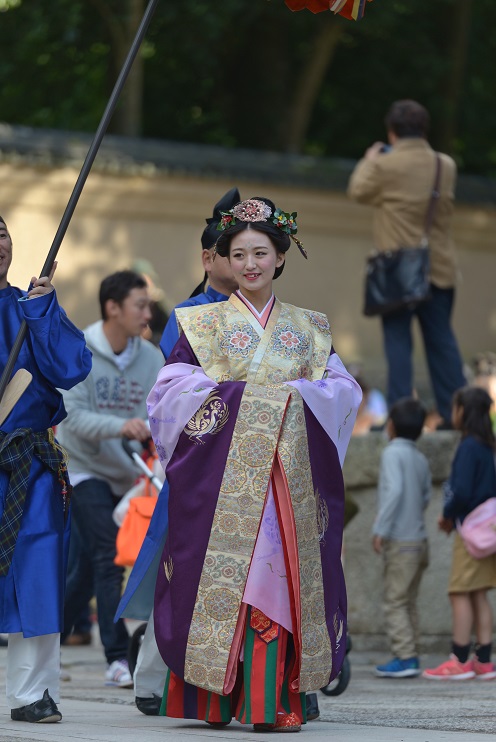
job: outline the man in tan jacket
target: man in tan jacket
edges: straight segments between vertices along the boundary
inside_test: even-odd
[[[413,316],[417,316],[423,337],[431,380],[439,414],[443,419],[442,427],[450,427],[451,398],[454,391],[465,384],[461,358],[451,326],[451,318],[457,273],[456,257],[451,231],[456,170],[456,163],[447,154],[440,154],[441,168],[439,194],[429,235],[431,299],[413,308],[404,308],[382,317],[385,348],[388,365],[388,403],[390,407],[398,398],[411,396],[413,391],[412,351],[413,347],[411,328]],[[393,103],[385,119],[389,147],[382,142],[374,142],[356,166],[349,181],[348,194],[354,201],[375,206],[373,229],[375,245],[381,251],[419,245],[423,234],[426,213],[434,182],[435,168],[435,153],[426,139],[430,121],[428,111],[416,101],[401,100]]]

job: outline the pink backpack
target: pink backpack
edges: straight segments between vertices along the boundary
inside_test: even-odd
[[[457,529],[463,540],[468,553],[475,559],[481,559],[490,555],[496,553],[496,497],[488,499],[468,514],[462,523],[457,522]]]

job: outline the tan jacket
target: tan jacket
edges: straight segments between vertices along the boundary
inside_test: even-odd
[[[348,195],[358,202],[375,206],[373,230],[376,248],[383,251],[403,246],[414,246],[419,244],[423,233],[424,222],[435,174],[435,153],[425,139],[419,138],[399,138],[391,151],[380,155],[371,160],[362,159],[357,164],[351,176],[348,188]],[[441,168],[440,197],[435,208],[434,218],[429,237],[431,269],[430,276],[432,283],[441,288],[453,287],[456,283],[457,269],[455,250],[451,232],[454,194],[456,179],[456,164],[449,155],[441,154]]]

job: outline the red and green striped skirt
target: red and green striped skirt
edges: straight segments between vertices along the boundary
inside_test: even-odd
[[[228,695],[222,695],[202,689],[185,682],[168,669],[160,713],[165,716],[201,720],[209,722],[229,722],[233,717],[245,724],[275,723],[279,714],[295,713],[302,723],[306,723],[306,704],[305,693],[294,693],[289,686],[289,677],[295,661],[295,653],[291,634],[283,627],[269,619],[258,609],[248,607],[243,650],[243,660],[239,663],[237,677],[233,691]]]

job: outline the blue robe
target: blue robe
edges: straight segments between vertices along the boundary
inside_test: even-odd
[[[69,531],[69,519],[64,520],[63,503],[60,485],[56,476],[34,456],[32,463],[22,521],[10,568],[6,576],[0,578],[0,633],[22,633],[26,637],[60,632],[63,624],[63,612],[65,573]],[[56,387],[68,389],[83,380],[91,370],[91,354],[86,346],[83,333],[70,322],[58,303],[55,292],[30,300],[23,299],[26,293],[12,286],[0,290],[0,372],[4,367],[23,319],[27,322],[28,332],[14,369],[24,368],[31,372],[33,380],[0,428],[6,434],[20,427],[31,428],[35,433],[46,430],[66,417],[62,397]],[[0,520],[3,513],[10,474],[0,469]]]
[[[143,544],[130,576],[123,596],[119,605],[115,620],[123,616],[144,620],[148,620],[152,609],[158,566],[165,542],[168,528],[168,508],[169,486],[166,480],[161,491]],[[160,343],[160,347],[167,360],[179,337],[179,333],[175,311],[173,311],[164,330]],[[209,286],[205,292],[193,297],[177,305],[175,309],[225,301],[229,298]]]

